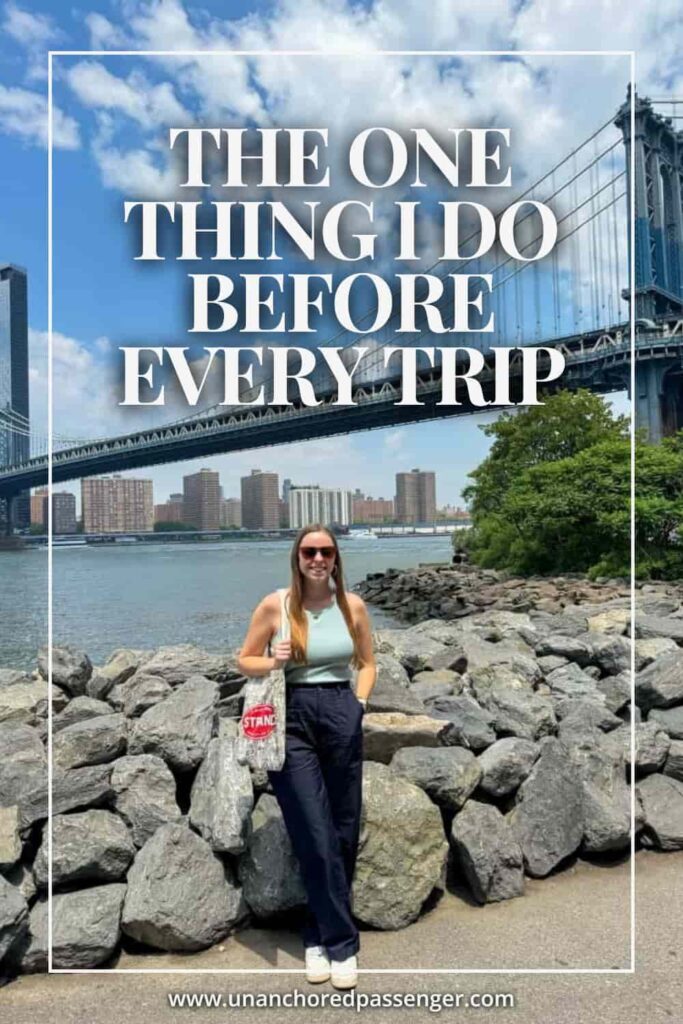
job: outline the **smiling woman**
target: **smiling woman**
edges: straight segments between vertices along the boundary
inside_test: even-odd
[[[279,593],[269,594],[255,609],[239,658],[239,667],[248,676],[262,676],[277,668],[284,668],[287,693],[285,759],[281,771],[268,771],[268,777],[282,811],[287,831],[299,863],[308,901],[308,914],[303,933],[308,981],[316,982],[331,979],[336,988],[349,988],[355,986],[359,937],[351,909],[351,890],[359,840],[362,793],[362,718],[376,675],[369,619],[365,604],[358,596],[346,593],[341,557],[334,534],[322,524],[312,524],[301,529],[291,550],[291,581],[284,602],[292,639],[284,639],[286,627],[281,618]],[[356,669],[355,693],[351,684]]]

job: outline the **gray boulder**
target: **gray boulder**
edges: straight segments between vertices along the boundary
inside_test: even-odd
[[[622,672],[629,671],[631,662],[631,639],[618,635],[610,634],[590,633],[590,642],[592,649],[592,663],[598,666],[605,675],[617,675]]]
[[[683,849],[683,781],[667,775],[652,774],[638,784],[637,791],[642,805],[646,829],[659,849],[670,851]]]
[[[109,703],[130,718],[138,717],[150,708],[161,702],[173,692],[172,687],[161,677],[149,674],[144,671],[138,671],[126,681],[113,687],[108,696]]]
[[[6,670],[4,679],[0,679],[0,723],[24,723],[28,725],[34,725],[39,715],[39,710],[46,706],[48,690],[46,681],[41,678],[33,679],[26,675]]]
[[[0,727],[0,806],[4,807],[19,806],[23,827],[24,821],[23,805],[32,793],[42,793],[45,802],[47,798],[47,764],[45,750],[37,730],[25,724],[6,723]]]
[[[115,762],[111,775],[111,787],[115,809],[130,829],[134,845],[139,848],[147,842],[161,825],[180,820],[181,813],[176,801],[176,782],[170,770],[162,759],[153,755],[143,754],[123,757]]]
[[[443,721],[431,715],[407,715],[399,712],[387,713],[365,712],[362,723],[363,731],[363,756],[366,760],[383,762],[388,765],[396,751],[404,747],[435,747],[456,743],[455,731],[450,721]]]
[[[159,676],[174,688],[188,681],[193,677],[201,676],[214,681],[234,681],[234,692],[240,689],[244,682],[244,677],[236,671],[233,654],[211,654],[189,643],[158,648],[149,658],[143,660],[140,666],[146,674]]]
[[[376,635],[376,648],[378,654],[389,654],[398,661],[411,676],[418,672],[444,668],[461,671],[464,666],[462,652],[457,648],[445,645],[425,635],[415,635],[412,630],[379,630]]]
[[[631,699],[631,679],[630,672],[623,672],[614,676],[607,676],[596,681],[597,690],[602,694],[606,708],[613,713],[618,713]]]
[[[552,735],[557,730],[557,723],[551,703],[547,698],[540,696],[529,690],[521,689],[507,689],[501,686],[493,688],[482,696],[481,702],[486,710],[491,714],[493,727],[498,735],[509,735],[516,736],[534,741],[548,735]]]
[[[655,722],[673,739],[683,739],[683,705],[664,709],[656,708],[651,711],[648,716],[648,722]]]
[[[20,860],[22,853],[22,844],[20,836],[20,817],[18,805],[7,807],[0,807],[0,872],[6,875],[9,870]]]
[[[556,702],[555,712],[560,722],[560,735],[562,736],[571,732],[599,729],[606,732],[621,726],[623,721],[617,716],[610,712],[604,703],[586,698],[565,698]]]
[[[398,750],[390,762],[390,768],[425,791],[432,801],[439,805],[452,810],[460,809],[477,786],[481,777],[481,768],[471,751],[456,747],[425,748],[411,747]]]
[[[27,903],[22,894],[2,876],[0,876],[0,962],[2,962],[8,952],[15,943],[19,943],[28,926],[28,908]]]
[[[482,773],[479,785],[484,792],[495,798],[507,796],[515,791],[529,774],[540,752],[539,745],[526,739],[515,737],[506,737],[497,741],[479,755],[478,760]]]
[[[60,887],[76,883],[117,881],[122,879],[136,852],[129,831],[121,818],[107,810],[92,809],[79,813],[57,815],[52,821],[52,868],[53,886]],[[46,826],[43,833],[43,841],[35,860],[34,873],[37,885],[44,889],[48,882],[48,839]]]
[[[206,842],[183,824],[169,823],[161,826],[137,854],[128,874],[128,883],[122,915],[122,931],[136,940],[159,949],[192,951],[207,948],[223,938],[244,912],[240,889],[235,885],[230,869],[215,856]]]
[[[571,663],[553,671],[546,676],[546,682],[550,687],[554,696],[558,699],[580,697],[585,697],[597,701],[603,700],[596,681],[575,663]]]
[[[683,619],[669,616],[650,615],[637,612],[635,620],[635,634],[637,639],[644,639],[662,637],[672,639],[678,643],[683,643]]]
[[[418,918],[423,902],[442,879],[448,852],[440,811],[421,789],[398,775],[385,765],[365,762],[363,772],[363,803],[360,839],[352,892],[353,913],[363,923],[382,929],[402,928]]]
[[[623,754],[614,745],[604,741],[603,735],[597,731],[587,732],[567,742],[572,762],[583,787],[583,811],[584,831],[582,850],[589,853],[598,853],[627,848],[630,842],[630,792],[625,779]]]
[[[106,804],[112,796],[110,780],[113,765],[105,764],[73,769],[66,771],[56,769],[53,773],[52,798],[53,802],[53,814],[60,814],[70,811]],[[46,818],[48,814],[47,793],[47,783],[45,778],[39,785],[24,796],[20,805],[22,827],[26,827]]]
[[[91,697],[102,700],[107,699],[111,690],[117,686],[122,684],[136,672],[140,662],[151,655],[149,651],[126,649],[120,649],[112,653],[105,665],[96,667],[86,686],[86,692]]]
[[[86,691],[86,685],[92,674],[92,665],[86,653],[70,645],[64,645],[59,647],[53,646],[52,651],[52,682],[66,690],[73,696],[83,695]],[[48,680],[48,648],[45,646],[40,648],[37,659],[38,669],[43,679]]]
[[[133,720],[129,742],[129,754],[154,753],[179,771],[186,771],[197,766],[205,757],[214,728],[218,690],[216,683],[202,676],[192,676],[165,700],[149,709],[138,719]]]
[[[588,665],[593,659],[592,645],[594,641],[592,635],[586,635],[572,636],[559,633],[553,633],[540,636],[535,648],[537,657],[557,656],[565,658],[581,667]]]
[[[674,652],[667,653],[657,659],[636,675],[635,683],[636,689],[636,700],[641,709],[646,710],[653,708],[667,708],[683,703],[683,651],[679,649]],[[683,618],[679,622],[683,630]]]
[[[391,654],[387,653],[376,653],[377,681],[376,685],[387,682],[395,686],[406,687],[410,684],[410,679],[405,669],[399,660]]]
[[[683,741],[672,740],[666,760],[662,770],[663,774],[677,779],[683,782]]]
[[[447,742],[452,745],[459,744],[477,753],[495,742],[496,736],[493,726],[493,715],[482,707],[471,697],[463,694],[455,697],[436,698],[428,702],[429,713],[435,718],[445,720],[451,724],[451,734]]]
[[[675,641],[667,637],[657,637],[659,638],[641,639],[635,641],[635,667],[637,672],[639,672],[664,654],[677,651],[678,647]]]
[[[112,708],[105,702],[84,695],[72,699],[61,713],[54,716],[52,721],[53,735],[67,727],[89,719],[104,715],[112,714]]]
[[[246,851],[239,861],[238,870],[245,901],[257,918],[268,918],[280,912],[306,904],[306,896],[300,873],[299,862],[293,850],[277,799],[272,794],[262,793],[254,809]]]
[[[77,969],[97,967],[110,959],[117,947],[121,932],[120,928],[121,910],[126,890],[125,884],[114,883],[75,891],[55,894],[53,901],[53,966],[59,968],[72,968]],[[37,940],[32,947],[32,957],[38,960],[40,953]],[[46,943],[47,929],[43,923],[43,936]]]
[[[494,806],[470,800],[453,820],[450,839],[458,861],[475,899],[481,904],[513,898],[524,894],[524,875],[522,851],[505,817]]]
[[[254,803],[254,795],[250,772],[248,766],[239,764],[236,758],[235,745],[238,733],[237,723],[227,720],[220,720],[218,736],[210,741],[206,757],[199,768],[192,787],[189,817],[191,825],[198,830],[214,851],[236,854],[244,852],[248,840]]]
[[[584,829],[582,784],[570,761],[568,748],[561,740],[549,737],[541,741],[540,755],[526,780],[521,785],[516,795],[516,804],[509,815],[509,820],[522,849],[527,873],[534,877],[545,877],[563,860],[577,850],[582,840]]]
[[[123,715],[114,713],[95,717],[80,721],[61,730],[53,737],[53,755],[55,765],[64,770],[86,766],[107,763],[125,753],[127,737],[127,723]]]

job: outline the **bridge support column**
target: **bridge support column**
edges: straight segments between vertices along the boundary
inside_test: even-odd
[[[636,428],[646,428],[648,442],[655,444],[661,442],[662,438],[675,432],[683,422],[681,418],[682,407],[680,391],[680,377],[669,373],[674,364],[668,360],[660,362],[650,360],[636,363],[636,393],[635,400]]]

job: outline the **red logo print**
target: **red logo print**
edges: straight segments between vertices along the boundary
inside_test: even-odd
[[[250,738],[255,739],[260,739],[269,735],[274,731],[276,723],[275,718],[275,710],[272,704],[263,703],[255,705],[243,713],[242,720],[242,728],[245,735]]]

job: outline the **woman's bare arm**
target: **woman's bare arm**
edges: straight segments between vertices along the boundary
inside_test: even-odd
[[[265,655],[266,647],[277,630],[277,621],[279,613],[279,598],[277,594],[271,594],[262,600],[253,613],[243,645],[238,656],[238,667],[243,674],[250,677],[264,676],[275,669],[283,666],[291,656],[291,644],[289,640],[280,642],[275,645],[272,656]]]
[[[356,685],[356,697],[368,700],[376,680],[376,665],[372,643],[372,633],[370,621],[365,602],[357,595],[348,595],[349,602],[353,617],[359,651],[362,663],[358,673]]]

